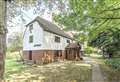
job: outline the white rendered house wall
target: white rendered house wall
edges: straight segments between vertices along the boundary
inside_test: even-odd
[[[50,32],[44,31],[42,27],[37,23],[39,22],[35,22],[34,21],[33,26],[32,32],[30,32],[29,28],[30,24],[28,27],[25,33],[25,34],[23,42],[23,50],[64,50],[67,45],[68,45],[67,40],[70,40],[68,41],[73,42],[69,39],[56,34],[54,34]],[[59,42],[55,42],[55,36],[61,37],[60,38],[60,42],[58,43]],[[33,36],[33,42],[31,43],[29,42],[30,36]]]
[[[70,40],[71,43],[71,40],[66,38],[59,35],[48,32],[44,31],[44,38],[43,36],[44,40],[44,43],[43,41],[44,45],[44,49],[51,50],[65,50],[65,47],[68,45],[67,40]],[[55,36],[61,37],[60,38],[60,42],[58,43],[59,42],[55,42]]]
[[[43,30],[38,23],[39,22],[35,22],[34,21],[33,26],[32,32],[30,32],[29,27],[31,25],[28,26],[25,32],[24,38],[23,41],[23,50],[38,50],[43,49]],[[29,42],[30,36],[33,36],[33,42],[31,43]]]

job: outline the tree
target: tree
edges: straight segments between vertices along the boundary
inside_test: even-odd
[[[6,24],[6,7],[7,3],[6,0],[1,0],[0,3],[0,11],[1,9],[0,16],[0,79],[3,79],[4,75],[4,71],[5,59],[6,43],[6,31],[7,33]]]
[[[64,6],[64,2],[66,2],[66,0],[12,0],[9,4],[8,2],[7,8],[8,8],[7,12],[8,11],[7,15],[8,21],[9,22],[11,23],[13,21],[11,20],[18,16],[21,16],[21,18],[21,19],[25,19],[23,18],[22,17],[24,15],[26,14],[22,11],[24,10],[27,11],[31,9],[33,9],[33,14],[39,15],[39,16],[43,14],[44,14],[45,10],[49,10],[46,12],[51,13],[56,10],[59,11],[65,11],[64,8],[65,4]],[[26,16],[28,17],[27,14]]]
[[[114,1],[112,0],[89,0],[85,1],[81,0],[68,0],[69,2],[68,8],[69,7],[67,12],[59,14],[60,15],[57,15],[56,21],[58,21],[60,23],[66,25],[64,26],[68,26],[65,28],[69,28],[69,29],[73,27],[73,26],[70,25],[75,25],[74,28],[77,29],[81,30],[80,29],[80,28],[85,29],[86,25],[88,27],[89,25],[87,24],[94,25],[95,25],[106,19],[106,20],[115,19],[119,19],[119,15],[117,14],[114,14],[117,12],[118,13],[117,10],[119,10],[119,0]],[[115,13],[113,13],[114,11]],[[70,20],[67,20],[68,19]],[[76,25],[76,28],[75,27]]]
[[[13,51],[18,51],[22,50],[22,46],[23,42],[22,32],[15,32],[8,36],[9,38],[8,39],[8,47],[7,45],[8,51],[15,52]],[[11,37],[9,37],[9,36],[10,36]],[[19,43],[19,44],[18,45],[18,43]]]
[[[107,29],[97,35],[97,37],[96,37],[90,41],[89,45],[94,46],[92,47],[97,47],[102,50],[104,55],[109,55],[110,58],[114,56],[115,56],[119,55],[116,53],[119,52],[120,48],[120,31],[119,27],[113,27],[115,28]]]

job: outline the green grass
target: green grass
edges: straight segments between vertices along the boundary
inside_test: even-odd
[[[23,82],[25,82],[29,80],[37,80],[45,82],[85,82],[89,81],[90,82],[91,80],[91,66],[90,64],[86,64],[82,62],[79,61],[75,62],[70,61],[58,62],[54,62],[49,64],[43,65],[39,66],[41,65],[24,65],[21,63],[16,61],[16,56],[14,55],[19,53],[7,53],[6,63],[5,68],[5,75],[6,79],[13,80],[17,80]]]
[[[69,64],[64,65],[64,67],[62,67],[66,69],[62,69],[61,67],[57,67],[56,69],[58,69],[54,72],[50,71],[48,71],[42,75],[46,76],[44,77],[48,77],[47,78],[43,80],[46,82],[50,82],[48,81],[55,82],[74,82],[72,81],[79,82],[84,82],[91,81],[91,68],[88,66],[89,67],[85,66],[78,66],[73,63],[74,64],[71,63]]]
[[[17,53],[10,54],[12,53],[7,53],[5,63],[5,77],[8,78],[10,78],[8,77],[12,74],[19,73],[24,69],[24,65],[22,63],[18,62],[17,61],[15,55]]]

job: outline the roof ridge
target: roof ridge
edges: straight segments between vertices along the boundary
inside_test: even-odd
[[[51,32],[58,35],[71,39],[73,38],[64,31],[65,30],[60,29],[60,27],[55,24],[54,23],[43,18],[39,16],[38,15],[35,19],[28,24],[26,25],[28,25],[32,23],[35,21],[37,21],[42,27],[45,31]]]

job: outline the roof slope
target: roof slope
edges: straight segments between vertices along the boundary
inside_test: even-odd
[[[73,39],[71,37],[62,30],[57,26],[54,24],[38,16],[39,17],[34,18],[36,19],[31,22],[31,23],[35,21],[39,21],[38,22],[42,27],[44,30],[58,35],[71,39]],[[29,24],[30,24],[30,23],[29,22]]]
[[[81,50],[81,45],[78,43],[71,43],[67,45],[66,48],[66,49],[69,48],[80,48]]]

